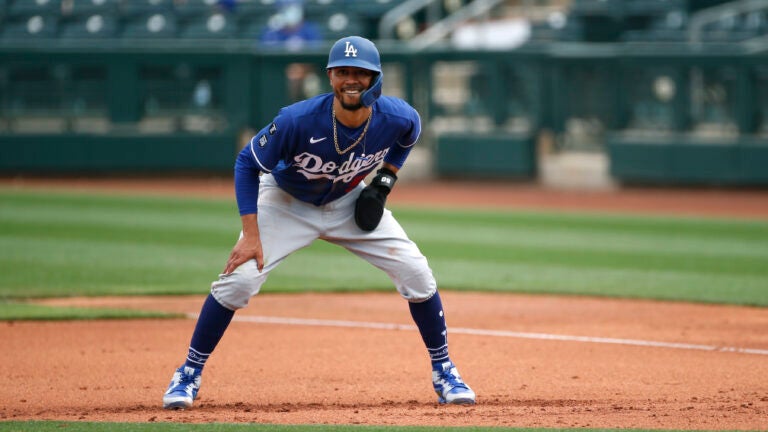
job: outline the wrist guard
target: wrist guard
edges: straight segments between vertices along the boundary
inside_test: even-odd
[[[397,179],[395,173],[385,168],[382,168],[377,171],[377,175],[372,179],[371,183],[362,190],[355,204],[355,222],[363,231],[372,231],[377,227],[383,215],[386,198],[391,191]]]

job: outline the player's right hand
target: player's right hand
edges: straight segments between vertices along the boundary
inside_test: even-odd
[[[263,253],[260,237],[257,235],[253,235],[249,236],[244,236],[239,239],[232,251],[227,262],[223,272],[225,274],[230,274],[241,265],[251,259],[255,259],[256,261],[258,270],[262,271],[264,266]]]

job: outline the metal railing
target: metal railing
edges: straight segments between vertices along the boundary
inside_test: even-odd
[[[762,10],[764,9],[768,10],[768,2],[765,0],[737,0],[731,2],[704,9],[693,14],[689,22],[688,33],[688,40],[695,48],[701,48],[705,26],[722,20],[735,18],[741,15]],[[768,35],[762,35],[739,42],[748,45],[751,51],[761,51],[768,48]]]
[[[409,0],[400,4],[382,16],[378,28],[378,38],[384,40],[391,39],[395,39],[395,30],[400,22],[425,8],[437,3],[436,0]]]
[[[469,20],[487,13],[505,0],[476,0],[469,3],[460,9],[436,23],[432,25],[426,30],[409,41],[409,46],[417,50],[426,48],[442,40],[460,25]]]

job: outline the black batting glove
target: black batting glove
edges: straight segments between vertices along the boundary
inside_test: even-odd
[[[358,198],[355,205],[355,222],[363,231],[373,231],[378,225],[383,215],[386,199],[397,179],[396,174],[387,168],[382,168],[377,171],[377,175],[372,179],[371,183],[363,189]]]

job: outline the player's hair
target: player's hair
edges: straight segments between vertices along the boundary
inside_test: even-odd
[[[376,72],[377,75],[368,89],[361,94],[361,103],[366,107],[370,106],[380,97],[383,83],[383,72],[382,72],[379,52],[374,43],[367,39],[359,36],[349,36],[340,39],[334,43],[330,51],[327,65],[327,69],[339,67],[357,67]]]

